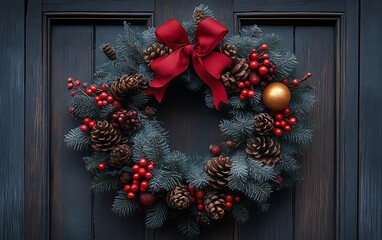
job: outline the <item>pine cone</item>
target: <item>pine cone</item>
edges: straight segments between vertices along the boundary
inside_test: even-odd
[[[205,167],[205,171],[206,171],[209,178],[209,182],[212,186],[213,187],[217,189],[221,189],[227,186],[228,182],[228,178],[230,174],[230,170],[232,165],[232,160],[228,157],[226,157],[222,155],[218,156],[220,157],[215,157],[208,161],[207,165]]]
[[[114,98],[121,101],[125,98],[130,94],[140,90],[144,90],[147,86],[146,82],[141,75],[135,73],[133,74],[127,75],[120,77],[116,78],[116,79],[111,86],[111,92]]]
[[[116,53],[112,47],[111,47],[109,43],[103,43],[101,47],[105,55],[111,60],[115,60],[116,58]]]
[[[231,74],[230,72],[227,72],[221,75],[221,80],[227,91],[227,93],[232,94],[239,93],[240,91],[240,90],[237,85],[236,80]]]
[[[248,141],[246,151],[249,156],[249,157],[262,163],[268,165],[272,166],[276,164],[280,159],[280,144],[277,142],[278,141],[267,136],[260,136],[255,138]]]
[[[116,168],[121,168],[132,163],[131,159],[132,155],[132,153],[130,147],[126,144],[122,144],[120,145],[114,146],[110,154],[109,161],[109,165]]]
[[[225,44],[220,46],[220,52],[224,54],[228,57],[232,59],[232,60],[236,58],[237,54],[237,50],[235,46],[233,45],[227,44]]]
[[[121,185],[125,185],[131,183],[133,179],[133,174],[129,172],[123,172],[120,177],[120,181]]]
[[[206,18],[205,16],[205,12],[203,10],[199,9],[195,9],[193,13],[193,18],[196,25],[198,24]]]
[[[250,73],[250,70],[249,65],[244,58],[235,58],[231,64],[229,68],[230,68],[230,72],[232,76],[237,80],[235,81],[243,81],[247,79]]]
[[[165,56],[172,53],[172,49],[163,44],[158,43],[154,43],[144,51],[144,60],[149,64],[154,60],[160,57]]]
[[[91,144],[92,148],[96,151],[107,151],[112,150],[113,146],[118,145],[121,141],[121,136],[118,130],[114,128],[113,127],[108,121],[104,120],[105,121],[98,121],[96,125],[93,128],[90,133],[91,140]]]
[[[170,207],[180,210],[185,209],[189,207],[191,203],[191,197],[192,199],[191,193],[186,185],[182,184],[177,186],[169,192],[168,191],[167,198],[167,202]]]
[[[207,212],[211,219],[216,220],[221,219],[224,217],[225,213],[225,195],[223,194],[219,194],[216,192],[207,192],[204,198],[204,207],[206,212]]]
[[[267,113],[262,113],[258,115],[253,119],[254,128],[255,126],[255,131],[260,135],[269,135],[272,131],[274,127],[273,128],[274,121],[273,117],[272,117]]]

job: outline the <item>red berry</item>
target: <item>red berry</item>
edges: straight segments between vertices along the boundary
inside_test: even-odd
[[[101,99],[107,99],[108,95],[106,92],[102,92],[100,95]]]
[[[278,120],[282,120],[283,119],[283,115],[281,114],[276,114],[275,118]]]
[[[265,67],[266,66],[269,66],[270,64],[270,60],[266,59],[265,59],[263,63]]]
[[[153,169],[154,167],[154,165],[150,164],[147,166],[147,168],[149,171]]]
[[[68,83],[67,87],[68,89],[72,89],[73,87],[73,83]]]
[[[275,121],[274,125],[275,127],[279,127],[280,125],[280,121]]]
[[[139,188],[137,184],[132,184],[131,187],[131,191],[133,192],[137,192]]]
[[[125,193],[126,192],[130,192],[131,190],[131,186],[129,185],[125,185],[124,188]]]
[[[198,190],[195,195],[196,197],[200,199],[204,197],[205,194],[203,190]]]
[[[262,75],[263,75],[267,74],[268,70],[268,68],[264,66],[261,66],[258,70],[259,74]]]
[[[306,74],[307,79],[308,78],[312,77],[312,72],[311,74],[310,72]]]
[[[226,202],[232,202],[233,200],[233,196],[229,195],[227,195],[226,198]]]
[[[128,196],[129,199],[134,199],[135,198],[135,194],[133,192],[129,192],[127,196]]]
[[[296,124],[296,120],[297,122],[296,118],[293,117],[289,119],[288,122],[291,126],[292,125]]]
[[[140,187],[140,192],[146,192],[147,188]]]
[[[204,208],[203,204],[198,204],[197,209],[199,212],[202,212]]]
[[[73,83],[73,78],[69,77],[68,79],[67,77],[67,82],[69,83]]]
[[[287,85],[289,81],[288,79],[284,78],[282,81],[283,84]]]
[[[140,176],[145,176],[146,172],[147,172],[145,168],[140,168],[138,172]]]
[[[114,108],[117,110],[121,108],[121,103],[119,101],[115,100],[114,99],[113,104]]]
[[[284,128],[285,131],[290,132],[292,129],[293,128],[289,125],[286,125]]]
[[[290,108],[285,108],[283,111],[284,116],[285,115],[289,115],[291,112]]]
[[[297,86],[299,84],[299,80],[295,79],[293,80],[292,81],[292,85]]]
[[[241,95],[243,96],[247,96],[248,95],[248,91],[249,90],[246,89],[242,90]]]
[[[287,122],[283,120],[281,120],[280,123],[280,127],[285,128],[287,126]]]
[[[236,196],[235,198],[235,202],[240,202],[240,200],[241,200],[239,196]]]
[[[152,178],[152,173],[148,172],[145,174],[145,178],[149,180],[150,179]]]
[[[81,84],[82,83],[78,80],[77,79],[74,83],[75,86],[80,86]]]
[[[83,88],[87,88],[87,83],[84,83],[82,84]]]
[[[71,112],[72,114],[75,110],[75,108],[71,107],[69,109],[70,114]]]
[[[108,103],[112,103],[114,100],[113,96],[109,95],[106,100],[107,100]]]
[[[137,173],[139,171],[140,167],[138,164],[134,164],[132,168],[133,172]]]
[[[97,123],[93,120],[91,121],[90,121],[88,125],[90,127],[88,128],[93,128],[96,124]]]
[[[153,161],[151,161],[150,164],[154,166],[155,166],[155,162]]]
[[[202,198],[198,198],[197,201],[198,204],[202,204],[203,203],[203,199]]]
[[[195,188],[193,186],[189,185],[188,184],[188,189],[192,194],[195,190]]]
[[[141,160],[140,158],[139,165],[143,167],[147,165],[147,160],[143,158]]]
[[[225,206],[228,208],[231,208],[232,206],[232,202],[226,202]]]
[[[140,179],[140,175],[138,173],[134,173],[133,176],[134,181],[135,180],[139,180]]]
[[[260,81],[261,80],[259,76],[257,74],[253,73],[251,73],[249,79],[249,80],[252,85],[257,85]]]
[[[83,124],[80,126],[80,130],[83,132],[87,132],[89,129],[87,125]]]
[[[258,53],[255,52],[251,54],[251,60],[256,61],[258,58]]]
[[[274,130],[273,130],[275,135],[278,137],[282,136],[282,130],[279,128],[274,128]]]
[[[241,101],[243,101],[247,98],[245,96],[241,95],[239,96],[241,97],[239,97]]]
[[[244,84],[247,88],[248,87],[252,85],[251,84],[249,81],[245,81]]]
[[[268,59],[269,58],[269,54],[266,54],[266,53],[262,55],[263,60],[264,59]]]
[[[239,82],[238,85],[239,89],[240,87],[241,89],[245,87],[245,84],[243,82]]]
[[[146,181],[142,181],[141,185],[139,186],[142,188],[147,188],[148,186],[148,182]]]
[[[255,92],[251,90],[249,92],[248,90],[248,95],[246,95],[250,98],[253,98],[255,96]]]
[[[259,63],[256,61],[251,61],[249,65],[252,70],[254,70],[258,68]]]
[[[132,184],[140,185],[138,184],[140,183],[139,180],[133,180]]]
[[[281,183],[284,181],[283,177],[279,176],[278,175],[277,180],[280,184]]]
[[[195,197],[192,197],[191,199],[191,203],[194,203],[196,201]]]
[[[256,49],[252,49],[252,53],[256,53],[258,51]]]
[[[97,102],[97,106],[102,107],[103,107],[103,100],[102,102],[101,100]]]
[[[93,84],[90,88],[90,89],[92,92],[96,92],[97,91],[97,87],[94,85]]]
[[[84,124],[88,125],[90,123],[91,119],[89,118],[85,118],[84,120]]]
[[[101,97],[99,96],[95,96],[94,98],[96,102],[101,101]]]
[[[87,89],[86,92],[86,94],[90,96],[90,94],[91,96],[93,92],[89,89]]]
[[[211,153],[214,155],[220,155],[221,153],[221,149],[219,145],[214,144],[212,145],[211,145],[209,149],[210,149]]]
[[[266,44],[262,44],[261,47],[262,50],[265,51],[268,49],[268,45]]]
[[[105,100],[103,100],[102,103],[103,106],[107,106],[108,104],[109,103]]]
[[[98,166],[99,171],[100,170],[104,170],[105,168],[105,164],[104,163],[100,163]]]
[[[101,87],[103,91],[109,90],[108,89],[108,85],[106,84],[102,84],[102,87]]]

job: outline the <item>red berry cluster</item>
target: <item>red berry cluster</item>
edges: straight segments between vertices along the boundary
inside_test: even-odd
[[[304,77],[301,79],[293,79],[291,82],[292,86],[297,89],[299,84],[304,81],[305,81],[309,78],[312,77],[312,73],[306,73]],[[283,84],[288,85],[289,81],[288,79],[284,78],[282,81]]]
[[[231,208],[233,205],[232,206],[234,200],[236,202],[240,202],[240,200],[241,200],[239,196],[227,195],[225,201],[226,199],[226,204],[225,204],[227,208]]]
[[[275,78],[275,74],[277,73],[277,69],[275,65],[270,62],[269,58],[269,54],[265,53],[268,49],[268,45],[263,43],[259,49],[253,49],[251,54],[248,56],[247,61],[249,62],[249,66],[251,70],[250,74],[249,79],[243,82],[236,83],[241,90],[240,100],[244,100],[247,98],[252,98],[255,96],[254,87],[255,85],[259,84],[262,79],[264,80],[271,81]],[[262,52],[259,54],[260,50]]]
[[[96,122],[95,121],[90,119],[91,118],[85,118],[83,122],[85,123],[80,126],[80,130],[83,132],[87,132],[88,130],[93,128],[96,124]]]
[[[124,186],[124,191],[127,192],[127,197],[130,199],[134,199],[138,191],[142,193],[146,192],[147,188],[149,184],[148,182],[152,177],[152,173],[150,172],[154,167],[155,163],[151,162],[148,164],[146,159],[142,158],[141,160],[140,158],[139,164],[137,164],[133,165],[132,169],[134,173],[133,176],[133,181],[131,185],[128,185],[128,184]]]
[[[200,213],[201,212],[204,210],[204,204],[203,206],[205,192],[204,191],[200,189],[195,192],[195,188],[194,187],[189,185],[188,188],[188,189],[191,193],[192,196],[191,201],[193,204],[196,200],[197,204],[197,209]]]
[[[273,130],[275,135],[279,137],[282,136],[283,130],[289,132],[292,130],[292,125],[295,125],[296,123],[296,118],[292,117],[289,117],[291,113],[291,111],[289,108],[285,108],[282,113],[279,113],[275,114],[274,130],[273,128]]]
[[[111,121],[113,127],[118,128],[132,129],[134,131],[138,130],[138,129],[140,125],[140,121],[138,117],[138,113],[135,111],[128,111],[124,109],[120,109],[113,113]]]
[[[88,89],[87,84],[88,83],[83,83],[81,89],[81,84],[80,80],[73,81],[73,78],[68,78],[67,81],[68,83],[67,88],[70,90],[76,87],[76,89],[71,91],[71,96],[74,97],[77,93],[81,93],[88,96],[93,96],[98,107],[104,107],[109,104],[113,104],[115,108],[116,109],[120,109],[121,105],[119,101],[115,100],[108,90],[108,85],[103,83],[100,90],[96,85],[91,85]],[[76,110],[73,108],[69,108],[69,112],[72,113]]]

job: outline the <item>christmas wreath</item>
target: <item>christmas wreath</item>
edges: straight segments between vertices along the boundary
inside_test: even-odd
[[[71,78],[66,79],[72,96],[69,102],[69,112],[73,116],[84,120],[80,127],[71,130],[64,138],[67,145],[76,150],[92,149],[91,156],[84,157],[86,169],[93,174],[92,186],[96,192],[111,192],[116,195],[112,208],[117,215],[127,215],[142,209],[146,215],[146,225],[151,228],[160,227],[168,217],[179,222],[179,230],[191,236],[198,235],[199,228],[230,214],[236,221],[243,222],[249,218],[249,206],[256,205],[262,209],[268,209],[267,201],[273,191],[290,186],[299,180],[299,160],[312,137],[312,127],[307,121],[308,114],[313,105],[315,99],[310,87],[303,82],[311,76],[309,72],[301,79],[293,79],[297,62],[294,55],[280,47],[281,38],[274,34],[264,34],[258,26],[245,27],[237,34],[227,35],[228,30],[215,19],[211,11],[202,4],[193,11],[193,20],[182,24],[172,19],[156,29],[149,28],[143,32],[135,32],[125,23],[125,34],[118,37],[115,48],[106,43],[100,47],[110,61],[99,67],[91,86]],[[148,96],[153,95],[160,102],[169,84],[173,81],[183,81],[192,91],[205,91],[206,106],[223,113],[226,117],[219,126],[225,141],[212,144],[204,156],[188,156],[178,151],[170,150],[168,134],[157,119],[157,113]]]

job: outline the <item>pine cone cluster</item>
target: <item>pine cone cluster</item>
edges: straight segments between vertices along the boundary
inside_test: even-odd
[[[133,162],[131,161],[132,153],[130,147],[126,144],[122,144],[113,147],[109,158],[109,165],[116,168],[121,168],[125,166],[129,165]]]
[[[111,47],[109,43],[103,43],[101,46],[102,49],[105,55],[111,60],[115,60],[116,58],[116,53],[112,47]]]
[[[144,51],[144,60],[149,64],[154,60],[160,57],[162,57],[172,53],[172,49],[165,45],[160,43],[153,43],[152,45],[145,50]]]
[[[228,157],[221,155],[219,157],[215,157],[208,161],[207,165],[205,166],[205,170],[208,176],[211,186],[217,189],[222,189],[227,186],[228,182],[228,177],[229,177],[232,164],[232,160]]]
[[[190,205],[192,196],[190,191],[189,191],[187,186],[183,184],[177,186],[169,192],[168,191],[167,198],[167,202],[170,207],[180,210],[188,208]]]
[[[230,72],[227,72],[221,75],[221,80],[226,89],[228,94],[232,94],[239,93],[241,91],[239,87],[237,86],[236,79],[232,76]]]
[[[247,79],[250,73],[250,70],[249,65],[244,58],[235,58],[229,67],[231,75],[237,80],[235,81],[243,81]]]
[[[234,59],[236,58],[237,54],[237,50],[235,46],[233,45],[227,44],[223,44],[222,46],[221,44],[219,51],[220,49],[220,52],[224,54],[228,57],[233,60]]]
[[[135,73],[133,74],[127,75],[120,77],[116,78],[116,79],[111,86],[111,92],[114,98],[120,101],[124,99],[130,94],[140,90],[145,90],[147,87],[147,83],[143,78],[141,75]]]
[[[276,164],[280,159],[281,158],[280,149],[280,145],[277,141],[277,140],[267,136],[260,136],[255,138],[248,141],[246,151],[249,157],[262,163],[268,165],[272,166]]]
[[[272,116],[271,116],[267,113],[262,113],[257,115],[256,115],[253,120],[254,128],[256,132],[260,135],[269,135],[272,131],[274,128],[274,120]]]
[[[107,151],[111,150],[114,146],[119,144],[121,141],[121,136],[118,130],[113,127],[108,121],[104,120],[105,121],[98,121],[91,131],[90,134],[91,140],[91,144],[92,148],[96,151]]]
[[[206,212],[207,212],[211,219],[216,220],[221,219],[224,217],[225,213],[225,205],[226,203],[224,194],[220,194],[216,192],[207,192],[204,198],[204,207]]]

